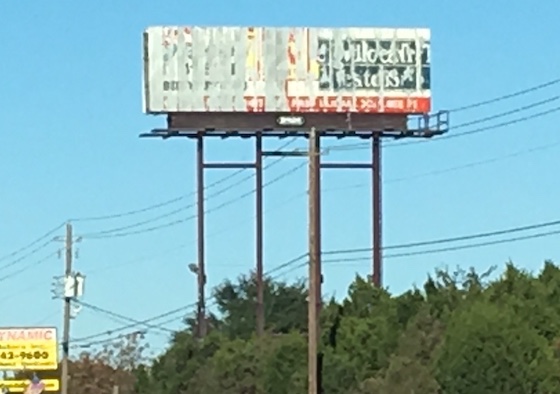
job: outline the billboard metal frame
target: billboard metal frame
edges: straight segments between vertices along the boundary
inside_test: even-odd
[[[254,169],[256,173],[256,264],[257,286],[257,333],[264,332],[264,272],[263,249],[263,159],[268,156],[307,156],[299,152],[267,152],[262,149],[263,138],[275,137],[279,138],[296,137],[309,138],[311,127],[318,132],[318,146],[321,139],[330,138],[342,139],[353,138],[372,140],[371,161],[365,162],[348,162],[320,163],[320,169],[371,169],[372,179],[372,247],[372,280],[375,286],[382,286],[382,211],[381,188],[381,138],[395,139],[414,138],[428,139],[446,133],[449,127],[449,112],[441,111],[433,114],[415,115],[370,113],[366,114],[314,113],[287,114],[269,113],[215,113],[168,113],[167,118],[167,127],[154,129],[147,133],[139,134],[143,138],[159,138],[164,139],[181,137],[196,140],[197,193],[198,209],[197,213],[198,251],[198,307],[199,335],[204,336],[206,332],[205,289],[206,282],[205,261],[204,169]],[[232,138],[255,139],[255,160],[250,162],[206,162],[204,158],[204,139],[218,137],[223,139]],[[305,126],[283,127],[278,126],[278,119],[283,116],[304,117]],[[321,235],[319,230],[316,235],[319,240]]]

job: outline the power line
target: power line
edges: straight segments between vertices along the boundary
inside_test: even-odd
[[[129,324],[114,329],[108,330],[95,334],[90,335],[83,337],[77,338],[72,340],[73,343],[85,342],[91,339],[97,338],[102,336],[111,335],[115,333],[125,331],[132,328],[136,327],[139,325],[145,325],[158,320],[183,312],[196,306],[196,303],[183,306],[153,317],[142,320],[139,320]],[[177,316],[172,319],[176,320]]]
[[[513,233],[558,225],[560,224],[560,220],[512,228],[508,229],[449,238],[388,246],[383,250],[409,248],[469,240]],[[392,258],[409,256],[426,254],[484,246],[535,238],[551,235],[559,233],[558,231],[554,231],[545,233],[519,237],[503,240],[493,241],[467,245],[449,247],[424,251],[410,252],[386,255],[387,258]],[[291,267],[307,257],[305,253],[297,257],[270,270],[266,275]],[[364,249],[354,249],[322,252],[326,255],[335,254],[346,254],[371,251],[371,247]],[[349,261],[360,261],[367,258],[359,258],[328,260],[340,262]],[[308,263],[305,261],[294,268],[298,268]],[[126,327],[134,326],[134,324]]]
[[[498,240],[455,246],[428,250],[424,251],[408,252],[399,253],[393,254],[389,254],[385,257],[390,258],[396,258],[429,254],[475,248],[496,245],[521,241],[525,240],[541,238],[560,234],[560,230],[555,230],[529,235],[521,236]]]
[[[197,302],[178,308],[150,318],[138,321],[110,311],[102,309],[104,312],[109,313],[115,317],[118,317],[133,321],[132,323],[111,330],[107,330],[99,333],[71,340],[73,343],[77,343],[90,341],[87,344],[75,346],[76,347],[85,347],[93,345],[101,344],[113,341],[115,338],[106,339],[90,342],[91,339],[114,334],[115,333],[125,331],[141,325],[148,325],[153,326],[151,322],[180,313],[197,306]],[[306,258],[308,254],[305,253],[295,258],[291,259],[284,263],[268,271],[265,275],[267,276],[284,268],[292,265]],[[156,327],[160,328],[165,325],[183,318],[183,315],[178,317],[176,316],[154,326]],[[217,305],[215,301],[208,304],[209,307]],[[100,310],[103,308],[95,307],[95,308]]]
[[[417,251],[387,254],[383,254],[383,258],[397,258],[408,257],[432,254],[469,249],[477,248],[521,241],[547,237],[560,234],[560,230],[555,230],[528,235],[508,238],[500,240],[487,241],[483,242],[461,245]],[[371,256],[341,258],[323,259],[322,262],[326,264],[343,263],[352,262],[371,261],[372,257]],[[306,266],[307,262],[302,263],[288,267],[290,269],[278,275],[278,277],[290,273]],[[361,252],[368,251],[368,249],[360,249]],[[358,250],[352,250],[353,252]]]
[[[449,139],[456,138],[479,133],[523,122],[530,120],[536,119],[560,111],[560,106],[543,111],[534,114],[495,124],[487,127],[483,127],[474,129],[459,133],[453,134],[448,134],[435,139],[433,140],[436,141],[445,140]],[[399,144],[400,146],[405,145],[403,144]]]
[[[504,239],[439,248],[418,251],[389,254],[384,255],[384,258],[394,258],[407,257],[453,251],[483,247],[545,237],[560,234],[560,230],[553,230],[529,235],[513,237]],[[157,320],[164,316],[176,313],[195,306],[195,303],[191,305],[148,319],[112,330],[82,338],[74,340],[74,342],[83,342],[93,338],[112,334],[132,328],[150,321]],[[307,257],[307,254],[303,254],[277,267],[267,273],[267,277],[272,272],[278,271],[285,268],[289,268],[289,270],[275,275],[276,278],[306,266],[308,261],[300,261]],[[344,258],[324,259],[322,262],[328,264],[367,261],[371,260],[371,256],[365,257],[354,257]],[[102,340],[88,343],[80,347],[112,342],[116,338],[109,338]],[[504,234],[511,229],[490,233],[477,234],[479,236],[486,234]],[[162,327],[165,322],[150,328],[153,329],[167,329]],[[403,247],[407,245],[419,245],[420,243],[401,244],[399,247]],[[531,226],[526,226],[523,228],[537,228],[538,224]],[[367,251],[367,249],[355,249],[350,252],[361,251]],[[432,245],[441,240],[430,241]],[[213,301],[209,306],[213,306],[217,303]],[[170,322],[178,320],[175,316]],[[464,238],[469,237],[474,240],[474,236],[466,236]],[[349,252],[348,251],[335,251],[338,252]]]
[[[457,112],[475,108],[505,100],[527,94],[560,83],[560,78],[559,78],[525,89],[493,98],[454,108],[448,112]],[[163,207],[182,200],[190,196],[194,195],[194,193],[190,193],[156,204],[135,210],[100,216],[82,217],[75,218],[71,221],[81,222],[106,220],[119,218],[147,212],[156,209]],[[557,99],[558,96],[511,111],[465,123],[454,127],[457,128],[494,119],[497,117],[501,117],[511,113],[518,112],[525,108],[543,104]],[[21,252],[26,250],[57,231],[65,225],[62,223],[41,237],[29,244],[7,255],[0,257],[0,262],[13,257]],[[223,178],[207,186],[206,189],[212,188],[230,179],[243,172],[244,168],[233,174]],[[281,146],[278,150],[284,149],[295,141],[295,138]],[[491,126],[491,128],[501,127],[505,124]],[[527,118],[522,118],[515,121],[516,122],[527,120]],[[554,109],[551,112],[554,112],[559,109]],[[345,147],[339,147],[341,151]],[[550,112],[541,113],[543,115]],[[359,144],[359,146],[364,146],[364,144]],[[399,146],[404,144],[394,144]]]
[[[536,146],[531,148],[514,152],[510,154],[483,160],[470,162],[460,165],[414,175],[394,178],[385,180],[383,184],[391,184],[411,180],[453,172],[464,169],[472,168],[478,166],[498,162],[507,159],[521,156],[522,155],[551,149],[560,146],[560,140],[549,144]],[[119,267],[150,259],[151,258],[159,257],[163,254],[167,254],[187,247],[190,243],[184,243],[169,249],[162,253],[147,257],[142,257],[136,258],[125,263],[116,265],[112,264],[106,267],[103,267],[99,270],[104,271],[106,269]],[[340,187],[326,188],[323,192],[329,191],[344,190],[369,186],[369,183],[361,183],[353,185]],[[282,203],[276,204],[274,208],[278,208],[278,206],[292,201],[295,199],[306,195],[306,191],[295,194],[288,198]],[[209,238],[231,230],[232,225],[225,227],[210,234],[206,237]],[[238,225],[242,221],[233,224]],[[98,272],[97,269],[92,272]]]
[[[192,240],[169,248],[161,252],[142,256],[131,259],[123,263],[111,264],[97,268],[92,271],[88,270],[88,275],[96,273],[105,272],[110,269],[114,269],[159,258],[170,253],[178,251],[187,247],[196,240],[196,238]],[[205,237],[208,239],[224,233],[231,231],[231,229],[241,224],[254,219],[254,215],[252,218],[240,220],[232,223],[228,223],[228,225],[210,233]],[[275,205],[264,210],[264,213],[271,211],[285,205],[290,202],[307,194],[307,191],[296,193]]]
[[[165,223],[155,226],[133,231],[118,233],[112,233],[106,234],[102,232],[98,233],[85,234],[81,237],[92,239],[102,239],[128,236],[150,232],[170,227],[193,220],[198,216],[192,215],[184,218]],[[256,189],[251,190],[251,191],[244,193],[221,204],[205,211],[205,215],[224,208],[237,202],[255,193]],[[263,188],[267,187],[287,177],[306,165],[306,163],[302,163],[298,165],[274,178],[264,184]]]
[[[556,226],[560,225],[560,220],[555,220],[541,223],[528,225],[493,231],[459,236],[453,237],[443,238],[432,240],[384,246],[382,250],[390,250],[414,248],[424,246],[428,246],[447,243],[451,243],[491,237],[532,230]],[[356,253],[371,251],[373,248],[363,248],[359,249],[345,249],[322,252],[323,255],[330,255]]]
[[[428,172],[406,177],[399,177],[386,180],[384,183],[388,184],[397,183],[409,180],[448,173],[494,163],[528,154],[552,149],[560,146],[560,141],[556,141],[545,145],[541,145],[526,149],[517,151],[510,154],[483,160],[475,161],[459,165]]]
[[[445,252],[454,251],[477,248],[521,241],[526,240],[542,238],[560,234],[560,230],[553,230],[529,235],[514,237],[498,240],[488,241],[463,245],[452,246],[448,247],[409,252],[397,253],[384,255],[384,258],[397,258],[408,257]],[[371,256],[366,257],[354,257],[346,258],[328,259],[323,261],[332,263],[337,262],[341,262],[364,261],[371,260]]]
[[[79,300],[76,300],[77,303],[82,306],[92,310],[96,312],[120,319],[125,320],[131,323],[142,325],[152,329],[161,330],[169,333],[169,332],[173,333],[175,331],[151,324],[148,322],[142,322],[114,312]]]
[[[466,136],[496,129],[511,125],[520,123],[535,119],[560,111],[560,106],[507,121],[488,126],[476,128],[457,133],[451,133],[432,139],[417,140],[406,142],[395,142],[383,145],[386,148],[392,148],[444,140]],[[471,125],[486,122],[490,120],[498,119],[508,115],[525,111],[551,102],[560,99],[560,95],[544,100],[493,115],[467,122],[451,128],[451,131],[458,128],[462,128]],[[366,149],[370,149],[370,143],[355,143],[357,144],[339,145],[328,146],[324,148],[324,152],[335,151],[341,151]]]
[[[196,206],[196,203],[192,203],[187,205],[163,214],[158,215],[157,217],[151,218],[133,223],[125,226],[115,227],[97,232],[83,235],[85,237],[97,237],[135,228],[158,221],[162,219],[170,217],[175,215],[195,206]],[[211,194],[205,198],[205,201],[209,200],[224,194],[247,180],[252,179],[252,176],[243,178],[234,184],[221,189],[216,192]]]
[[[189,205],[172,211],[154,218],[145,220],[129,225],[106,230],[85,235],[89,237],[102,238],[106,238],[105,235],[116,236],[125,236],[152,231],[180,224],[186,221],[192,220],[196,216],[191,216],[187,218],[166,223],[162,225],[152,227],[147,229],[119,234],[111,234],[134,228],[175,215],[186,209],[194,206],[194,203]],[[501,123],[491,126],[467,131],[462,133],[444,136],[437,139],[439,140],[458,137],[492,129],[502,127],[548,114],[560,110],[560,107],[557,108],[510,121]],[[458,128],[483,122],[519,112],[545,104],[560,98],[560,96],[556,96],[551,98],[501,113],[472,121],[456,126]],[[239,182],[222,190],[207,198],[211,198],[222,194],[241,183]],[[348,145],[343,147],[333,147],[329,150],[338,149],[348,149]],[[410,144],[406,143],[396,144],[391,146],[400,146]],[[253,178],[254,174],[242,180]],[[522,93],[518,92],[512,95],[518,95]],[[364,147],[364,143],[358,146]],[[238,197],[241,198],[245,197],[245,195]],[[419,142],[410,142],[414,144]],[[290,142],[284,145],[290,144]]]
[[[191,192],[159,203],[147,206],[143,208],[112,214],[97,216],[85,217],[70,219],[74,222],[83,222],[102,221],[120,218],[144,213],[164,207],[186,199],[195,195],[197,192]],[[248,170],[244,168],[236,171],[234,173],[224,177],[206,186],[203,190],[209,190],[217,186],[230,180],[240,174]],[[284,149],[295,142],[296,138],[294,137],[279,147],[277,151]],[[281,158],[270,164],[268,167],[269,168],[284,158]],[[188,210],[189,206],[183,208]],[[250,177],[244,179],[250,179]]]
[[[27,253],[12,261],[8,263],[3,265],[0,267],[0,271],[1,271],[16,265],[17,264],[34,255],[45,248],[46,247],[53,241],[49,240],[36,248]]]
[[[384,251],[388,250],[407,249],[449,243],[459,242],[510,234],[560,225],[560,219],[552,221],[492,231],[438,239],[433,240],[405,243],[386,246],[381,249]],[[404,257],[465,249],[481,246],[486,246],[548,236],[551,235],[560,234],[560,230],[556,230],[534,235],[523,236],[501,240],[492,241],[481,243],[426,250],[391,254],[385,254],[383,258],[391,258]],[[322,256],[371,252],[372,247],[364,248],[342,249],[321,252]],[[275,272],[284,268],[289,268],[300,261],[305,254],[274,269]],[[296,269],[305,266],[306,261],[292,268]],[[367,260],[371,260],[372,257],[368,255]],[[360,257],[357,261],[365,258]],[[282,275],[286,275],[285,271]]]
[[[511,115],[531,109],[556,101],[560,98],[560,96],[554,96],[547,99],[532,103],[525,106],[520,107],[516,108],[496,114],[461,123],[459,125],[453,126],[454,130],[477,124],[483,123],[488,121],[497,119]]]
[[[405,249],[463,241],[485,238],[548,227],[560,225],[560,220],[541,223],[494,231],[460,236],[433,240],[400,244],[384,247],[383,250]],[[389,254],[385,254],[383,258],[399,258],[476,248],[488,246],[546,237],[560,234],[560,230],[553,230],[539,233],[496,240],[424,250]],[[109,311],[102,310],[116,316],[129,320],[134,323],[110,330],[74,340],[74,342],[84,342],[94,338],[109,335],[152,322],[179,313],[196,306],[194,303],[145,320],[139,321],[122,316]],[[292,259],[269,270],[266,274],[267,278],[273,273],[277,273],[276,278],[307,265],[308,253],[304,253]],[[323,256],[369,252],[372,248],[359,248],[357,249],[344,249],[322,252]],[[324,263],[354,262],[371,260],[371,256],[365,257],[356,257],[324,259]],[[151,329],[161,329],[164,322],[157,325],[149,325]],[[170,321],[177,321],[179,317],[173,317]],[[114,340],[114,339],[99,341],[102,343]],[[208,306],[213,306],[217,304],[213,302]],[[288,271],[280,272],[288,267]],[[168,331],[173,331],[166,328],[162,329]]]
[[[398,183],[411,180],[416,180],[422,178],[444,174],[494,163],[528,154],[549,150],[560,146],[560,140],[546,144],[537,146],[530,148],[517,151],[506,155],[498,156],[492,158],[470,162],[454,166],[417,174],[387,179],[383,181],[384,185]],[[370,187],[369,183],[365,182],[346,186],[334,187],[323,189],[323,192],[345,190],[360,188],[365,187]]]
[[[0,277],[0,282],[3,282],[31,269],[45,262],[52,257],[57,254],[58,254],[58,250],[54,252],[36,261],[32,264],[23,267],[18,270],[6,275],[2,277]]]
[[[460,133],[443,136],[437,139],[438,140],[453,138],[477,133],[525,121],[549,114],[560,110],[560,106],[552,109],[531,115],[490,126],[467,131]],[[179,208],[157,217],[134,223],[130,225],[118,227],[86,235],[84,236],[91,237],[100,238],[105,235],[138,227],[172,216],[196,205],[193,203],[185,207]],[[517,113],[549,103],[556,100],[560,99],[560,96],[556,96],[541,101],[483,118],[461,124],[454,128],[460,128]],[[167,223],[161,226],[153,226],[150,230],[146,229],[139,232],[125,233],[129,235],[137,233],[143,233],[147,231],[154,231],[163,228],[179,224],[195,218],[194,216],[183,220],[179,220]],[[208,197],[207,199],[221,195],[235,187],[244,181],[252,178],[255,174],[251,174],[251,176],[247,177],[233,185],[227,187]],[[400,146],[418,143],[428,141],[410,141],[412,142],[395,144],[390,146]],[[349,148],[349,146],[335,147],[326,148],[326,151],[333,150],[344,150]],[[356,144],[353,148],[362,147],[369,147],[369,144]],[[272,165],[283,159],[282,158],[271,164]]]
[[[481,107],[482,106],[495,103],[530,93],[540,90],[547,87],[555,85],[560,83],[560,78],[558,78],[532,87],[508,94],[503,95],[490,99],[454,108],[448,111],[451,112],[458,112]]]
[[[23,252],[31,248],[52,235],[62,228],[66,223],[62,223],[57,226],[38,238],[26,245],[4,256],[0,257],[0,262],[10,259]],[[50,243],[50,240],[38,249],[34,250],[39,250]],[[14,264],[9,263],[6,267]],[[36,252],[33,252],[27,255],[28,256]]]

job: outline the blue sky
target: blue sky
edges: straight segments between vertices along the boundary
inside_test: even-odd
[[[0,195],[0,256],[8,254],[71,217],[76,218],[126,212],[184,195],[185,199],[157,210],[109,221],[75,222],[75,234],[81,235],[127,225],[167,213],[194,202],[194,142],[185,140],[140,140],[137,134],[164,125],[165,119],[142,113],[141,36],[145,27],[158,24],[425,27],[432,29],[432,103],[436,110],[453,108],[520,90],[558,78],[559,55],[552,38],[560,35],[560,2],[544,0],[537,7],[526,1],[454,2],[403,0],[395,3],[348,0],[262,2],[252,1],[157,2],[116,0],[103,2],[45,1],[3,1],[1,5],[0,46],[4,54],[0,67],[0,177],[3,186]],[[383,157],[384,244],[391,245],[518,226],[560,218],[556,166],[560,145],[557,125],[560,115],[556,114],[464,137],[385,149]],[[140,320],[195,301],[197,287],[186,266],[196,259],[196,222],[190,220],[158,231],[126,237],[82,240],[75,267],[88,276],[84,301]],[[560,260],[557,239],[550,237],[511,244],[385,260],[384,283],[395,293],[423,282],[427,274],[444,265],[486,269],[510,260],[530,270],[538,270],[544,259]],[[323,250],[362,248],[371,245],[370,174],[366,171],[329,171],[323,175]],[[33,263],[63,246],[55,242],[1,273],[2,277],[27,265],[34,267],[1,283],[0,325],[61,325],[61,301],[51,299],[51,277],[62,274],[63,260],[53,257],[38,266]],[[307,244],[306,167],[265,190],[265,263],[268,270],[304,252]],[[254,265],[253,199],[249,198],[207,216],[207,260],[209,287],[248,270]],[[559,84],[525,96],[450,115],[455,125],[558,96]],[[351,263],[325,264],[325,293],[342,297],[355,274],[369,274],[370,261]],[[252,144],[244,141],[214,141],[207,144],[208,160],[251,160]],[[82,337],[120,325],[85,308],[73,322],[72,337]],[[208,209],[251,190],[254,184],[248,180],[221,196],[207,200]],[[327,160],[368,160],[368,149],[329,153]],[[265,173],[266,182],[302,163],[290,158]],[[558,106],[555,102],[483,125],[512,119]],[[185,218],[195,213],[193,206],[154,224]],[[208,184],[228,175],[227,171],[207,172]],[[282,142],[269,140],[265,147],[272,150]],[[288,279],[306,274],[304,269],[290,273]],[[154,338],[156,348],[165,342]],[[456,166],[469,168],[445,172]],[[491,163],[468,166],[483,160]],[[291,146],[304,147],[304,140]]]

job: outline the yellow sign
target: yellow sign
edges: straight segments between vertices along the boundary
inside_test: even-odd
[[[31,383],[31,380],[0,380],[0,389],[5,388],[12,392],[24,392],[28,388]],[[41,385],[43,391],[59,391],[59,379],[45,379],[40,381],[39,385]]]
[[[0,370],[56,370],[58,366],[57,339],[57,333],[56,328],[29,327],[25,328],[0,328]]]

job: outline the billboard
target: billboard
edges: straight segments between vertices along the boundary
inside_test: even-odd
[[[367,113],[423,114],[431,110],[430,71],[430,29],[397,28],[213,27],[161,26],[148,28],[144,34],[144,109],[146,113],[212,112]]]
[[[16,327],[14,328],[0,328],[0,370],[56,370],[58,366],[57,337],[57,332],[56,328],[50,327]]]

